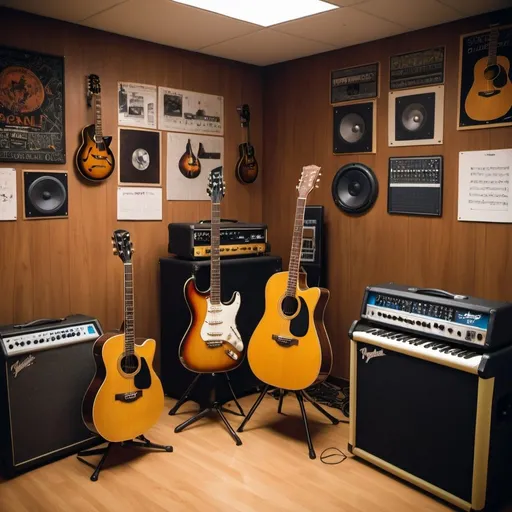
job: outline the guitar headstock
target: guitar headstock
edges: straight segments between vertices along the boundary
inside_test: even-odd
[[[101,92],[101,86],[99,76],[94,74],[92,74],[88,76],[88,95],[99,95]]]
[[[248,104],[244,104],[242,105],[237,107],[237,111],[239,114],[242,127],[247,127],[250,121],[250,109]]]
[[[130,240],[130,233],[125,230],[119,229],[114,231],[112,238],[113,251],[114,255],[119,256],[123,263],[130,263],[132,260],[132,256],[134,252],[133,244]]]
[[[321,168],[315,165],[311,165],[303,167],[300,180],[296,187],[298,191],[299,198],[303,199],[307,199],[308,195],[314,188],[318,188],[321,174],[320,172]]]
[[[211,171],[209,175],[208,182],[207,193],[211,198],[212,202],[216,203],[220,203],[225,193],[225,183],[223,179],[223,167],[219,166]]]

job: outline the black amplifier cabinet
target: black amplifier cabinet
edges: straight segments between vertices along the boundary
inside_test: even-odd
[[[165,393],[174,398],[180,398],[196,375],[183,367],[178,356],[179,345],[190,324],[190,312],[184,297],[184,284],[191,276],[195,276],[198,289],[207,290],[210,284],[210,261],[187,261],[174,258],[164,258],[160,260],[161,354],[161,378]],[[265,306],[264,292],[267,281],[273,274],[282,270],[282,261],[280,257],[272,256],[260,256],[247,258],[225,259],[221,260],[221,293],[223,302],[229,301],[236,290],[241,293],[241,304],[237,318],[237,326],[247,351],[248,343],[253,332],[263,315]],[[262,384],[252,373],[246,356],[241,365],[229,374],[235,393],[239,397],[253,393]],[[208,402],[211,385],[208,378],[201,378],[192,393],[191,399],[201,404]],[[218,400],[224,402],[232,399],[224,378],[216,378],[216,392]]]
[[[499,511],[502,504],[510,500],[512,465],[512,346],[487,353],[420,335],[373,326],[364,319],[352,325],[351,333],[349,449],[353,454],[398,477],[464,510],[471,511]]]
[[[317,205],[311,205],[305,207],[305,212],[300,265],[307,274],[307,283],[309,287],[321,287],[328,288],[327,281],[327,264],[325,242],[326,238],[325,234],[324,213],[324,207]]]
[[[101,439],[88,430],[82,419],[82,400],[95,374],[95,364],[92,352],[93,343],[103,332],[97,319],[81,315],[74,315],[57,321],[42,320],[22,325],[0,326],[0,356],[2,360],[0,366],[0,460],[3,472],[8,477],[99,443]]]
[[[233,257],[262,255],[269,251],[267,240],[267,224],[252,224],[234,221],[223,221],[220,226],[220,257]],[[209,258],[211,251],[211,224],[205,220],[197,223],[172,223],[168,224],[169,237],[168,252],[177,257],[191,260]]]

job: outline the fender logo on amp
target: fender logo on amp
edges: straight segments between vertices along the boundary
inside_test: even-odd
[[[14,378],[17,378],[18,374],[23,370],[34,363],[35,359],[35,357],[31,355],[20,362],[19,360],[15,362],[15,363],[11,365],[11,370],[13,374]]]
[[[382,357],[386,355],[383,349],[378,350],[374,349],[373,351],[369,351],[366,347],[360,349],[362,359],[367,363],[372,359],[378,357]]]

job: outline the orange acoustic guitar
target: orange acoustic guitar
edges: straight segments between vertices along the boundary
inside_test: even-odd
[[[181,173],[186,177],[190,179],[196,178],[200,175],[201,169],[201,164],[199,159],[195,155],[192,150],[191,142],[189,138],[188,140],[185,153],[182,156],[179,161],[179,168]]]
[[[81,144],[77,152],[75,159],[75,163],[78,170],[83,177],[90,181],[101,181],[107,179],[113,172],[115,168],[115,158],[110,148],[112,137],[108,136],[103,136],[102,131],[101,106],[101,89],[100,80],[97,75],[89,75],[88,80],[88,98],[95,98],[95,113],[94,124],[88,125],[82,130],[81,137]]]
[[[191,323],[179,347],[179,356],[182,363],[188,369],[198,373],[217,373],[230,371],[242,363],[244,352],[244,345],[236,325],[236,319],[241,301],[240,293],[235,291],[229,303],[221,303],[220,232],[220,206],[225,190],[222,174],[222,166],[212,170],[209,176],[209,183],[208,192],[211,197],[211,277],[210,288],[203,293],[197,289],[194,276],[188,279],[184,286],[185,299],[191,312]]]
[[[111,442],[122,442],[131,440],[142,435],[156,423],[162,411],[164,403],[164,395],[161,383],[153,368],[153,360],[155,355],[156,343],[154,339],[147,339],[141,344],[135,344],[133,279],[132,266],[133,245],[128,232],[124,230],[116,230],[113,237],[114,253],[120,257],[124,264],[124,332],[117,334],[103,334],[95,343],[93,351],[97,369],[96,374],[85,396],[83,404],[83,420],[90,430],[97,433],[105,440]]]
[[[329,339],[323,322],[324,312],[329,296],[329,290],[316,287],[308,288],[306,284],[306,274],[299,272],[303,233],[304,215],[308,195],[318,181],[320,174],[320,168],[313,165],[303,167],[302,175],[297,187],[298,194],[289,267],[289,271],[274,274],[267,282],[265,292],[265,311],[248,344],[248,362],[256,377],[265,383],[278,388],[297,391],[302,390],[325,379],[331,371],[332,361],[332,352]]]
[[[474,68],[474,81],[465,101],[466,114],[471,118],[477,121],[492,121],[505,115],[512,109],[512,83],[509,76],[510,68],[510,63],[507,57],[497,54],[499,31],[498,24],[491,25],[491,30],[489,42],[489,55],[477,61]]]

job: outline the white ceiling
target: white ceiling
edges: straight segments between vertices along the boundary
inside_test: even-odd
[[[0,5],[26,11],[152,42],[258,65],[267,65],[357,44],[427,27],[510,6],[512,0],[325,0],[342,7],[336,10],[265,28],[166,0],[0,0]]]

